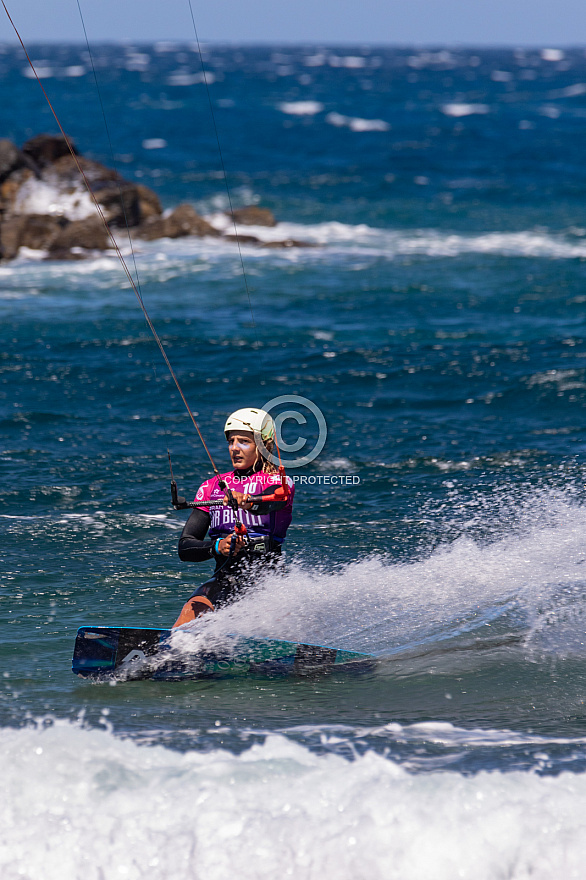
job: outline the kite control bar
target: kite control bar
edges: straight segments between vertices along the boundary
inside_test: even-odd
[[[229,506],[234,514],[234,530],[232,534],[229,553],[225,565],[235,555],[237,538],[241,537],[247,546],[250,542],[247,529],[240,517],[238,502],[229,486],[220,477],[219,482],[220,489],[225,492],[225,498],[215,500],[187,502],[184,496],[178,496],[178,490],[172,469],[170,454],[168,452],[171,475],[171,494],[173,507],[177,510],[204,507],[209,508],[214,507]],[[269,495],[253,495],[245,494],[244,499],[245,503],[249,502],[256,503],[280,501],[286,501],[290,493],[284,466],[279,466],[280,484],[275,487],[273,493]]]
[[[173,507],[177,510],[205,507],[210,508],[215,507],[230,506],[236,514],[238,510],[238,504],[230,489],[224,482],[220,480],[220,486],[225,492],[227,496],[223,499],[189,502],[182,496],[178,496],[178,487],[173,475],[170,456],[169,461],[171,472],[171,497]],[[287,500],[290,493],[284,467],[280,465],[279,470],[281,485],[277,486],[271,495],[245,495],[245,501],[255,503],[270,502]]]
[[[176,481],[171,481],[171,489],[172,505],[176,510],[202,508],[208,508],[229,506],[235,508],[229,499],[226,503],[226,498],[213,500],[203,501],[187,502],[184,496],[179,496]],[[278,501],[283,500],[287,497],[283,491],[282,487],[277,487],[275,491],[272,495],[249,495],[245,496],[246,500],[254,503]],[[238,503],[234,500],[234,504],[238,509]],[[232,494],[228,488],[226,494]]]

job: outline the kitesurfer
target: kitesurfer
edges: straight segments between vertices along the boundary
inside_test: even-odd
[[[282,479],[266,453],[272,453],[275,443],[275,425],[270,415],[262,409],[244,408],[236,411],[227,419],[224,429],[233,470],[205,481],[196,492],[195,502],[203,505],[194,508],[179,539],[179,555],[182,561],[199,562],[215,559],[216,567],[212,578],[200,586],[187,601],[174,625],[176,627],[194,620],[200,615],[233,598],[254,580],[255,573],[276,563],[292,517],[293,483],[288,477],[285,497],[262,501],[257,496],[273,496]],[[222,500],[224,505],[206,507],[205,502]],[[246,528],[243,535],[237,525],[237,518]],[[237,513],[230,504],[238,508]]]

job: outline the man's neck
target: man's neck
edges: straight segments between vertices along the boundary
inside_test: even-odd
[[[244,469],[237,469],[235,468],[233,472],[235,476],[240,478],[250,476],[257,472],[254,470],[254,464],[248,468]]]

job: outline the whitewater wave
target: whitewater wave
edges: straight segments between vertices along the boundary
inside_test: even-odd
[[[264,264],[328,262],[332,259],[396,259],[404,257],[453,258],[475,254],[550,260],[586,259],[586,239],[572,235],[525,230],[517,232],[490,232],[474,235],[441,232],[436,230],[388,230],[371,227],[365,224],[351,225],[334,221],[317,224],[280,223],[271,228],[256,226],[238,227],[238,234],[256,237],[261,244],[291,240],[309,244],[311,248],[298,247],[264,248],[243,241],[241,248],[248,274],[253,273]],[[193,274],[222,271],[232,276],[240,267],[240,258],[236,245],[231,241],[207,238],[164,239],[154,242],[134,240],[130,249],[127,235],[121,234],[119,242],[120,248],[133,273],[133,253],[136,258],[142,283],[163,282]],[[84,260],[70,262],[44,261],[45,253],[23,249],[17,259],[0,267],[0,279],[3,283],[0,298],[8,300],[38,294],[40,288],[53,284],[82,282],[96,288],[109,289],[115,277],[120,279],[119,286],[129,287],[114,250],[106,251]],[[219,228],[231,231],[231,222],[222,214],[211,214],[206,218]]]
[[[373,131],[386,131],[390,130],[391,126],[388,122],[380,119],[366,119],[358,117],[350,117],[334,112],[330,112],[325,118],[326,122],[336,127],[347,127],[356,132]]]
[[[317,114],[323,111],[324,106],[321,102],[313,101],[296,101],[294,102],[284,102],[279,104],[278,108],[285,114],[302,116],[309,115],[309,116]]]
[[[333,221],[310,225],[283,222],[272,228],[256,226],[238,227],[238,234],[252,234],[264,242],[277,241],[286,238],[308,241],[328,249],[335,249],[347,245],[349,253],[357,252],[392,257],[406,255],[417,255],[435,257],[455,257],[469,253],[478,253],[511,256],[566,259],[586,257],[586,241],[576,238],[575,234],[570,235],[528,230],[516,232],[504,232],[496,231],[470,235],[446,232],[432,229],[408,230],[391,230],[372,227],[365,224],[353,225]],[[233,225],[225,215],[215,213],[207,216],[208,221],[219,228],[227,229]],[[255,248],[249,247],[247,252],[255,252]],[[222,247],[221,243],[215,242],[216,246]]]
[[[236,602],[200,619],[189,632],[185,642],[174,646],[188,654],[225,642],[227,636],[280,639],[375,654],[382,662],[382,674],[395,675],[399,661],[421,658],[420,669],[433,665],[441,654],[444,667],[450,669],[450,651],[456,663],[464,650],[470,667],[476,663],[475,653],[506,646],[517,655],[516,663],[541,657],[586,659],[586,548],[586,508],[566,492],[529,490],[524,499],[503,490],[490,498],[478,495],[461,498],[455,486],[437,510],[431,503],[421,505],[417,526],[442,542],[432,550],[421,550],[417,558],[405,562],[377,552],[329,570],[306,561],[292,549],[282,568],[266,574]],[[79,533],[99,534],[113,540],[122,535],[137,536],[156,545],[169,542],[164,533],[180,531],[182,519],[174,515],[93,511],[51,514],[33,519],[5,518],[5,530],[23,537],[42,529],[50,537],[73,547]],[[177,605],[196,587],[188,585],[178,590],[176,580],[186,576],[173,565],[162,565],[150,593],[145,594],[150,625],[165,626],[173,614],[172,596]],[[170,599],[167,618],[152,613],[154,598],[163,583]],[[362,524],[379,530],[389,527],[381,518]],[[143,569],[132,569],[132,578],[147,579]],[[125,580],[130,573],[122,566]]]
[[[220,880],[232,875],[250,880],[283,875],[305,880],[327,876],[350,880],[362,878],[452,880],[455,876],[491,880],[505,876],[515,880],[581,877],[586,853],[586,775],[563,773],[554,778],[523,772],[483,772],[467,777],[448,772],[413,775],[394,762],[370,752],[350,762],[334,754],[319,755],[285,737],[275,735],[235,756],[221,749],[183,754],[158,746],[149,748],[116,738],[109,730],[84,730],[79,725],[62,722],[45,727],[0,730],[0,762],[5,792],[0,812],[2,819],[0,867],[3,878],[25,876],[31,880],[100,880],[104,877],[162,880],[201,877]]]
[[[484,115],[490,113],[490,107],[485,104],[463,103],[449,103],[441,106],[441,112],[445,115],[455,117],[462,117],[472,115]]]
[[[586,617],[586,588],[584,534],[586,530],[586,508],[553,492],[533,493],[525,502],[498,512],[485,510],[485,517],[497,519],[500,534],[483,540],[464,534],[451,543],[444,543],[424,558],[409,562],[397,562],[377,554],[328,572],[297,562],[280,572],[268,575],[256,588],[237,603],[203,619],[194,630],[203,645],[232,633],[250,637],[278,638],[376,654],[381,658],[436,651],[450,643],[474,645],[475,640],[499,639],[520,641],[527,652],[546,652],[559,656],[586,655],[584,624]],[[460,510],[462,529],[473,531],[483,518],[477,507]]]

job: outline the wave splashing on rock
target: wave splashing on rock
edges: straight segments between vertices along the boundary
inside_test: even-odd
[[[115,170],[80,155],[71,141],[71,150],[64,136],[41,134],[29,140],[20,148],[8,139],[0,139],[0,259],[7,260],[15,258],[21,248],[47,252],[47,259],[79,259],[91,253],[112,247],[111,234],[118,228],[128,228],[136,239],[150,240],[188,236],[236,238],[202,218],[190,204],[182,204],[164,213],[157,194],[144,185],[126,180]],[[234,211],[234,220],[240,225],[276,226],[276,220],[268,209],[255,206],[248,206]],[[97,211],[93,199],[80,176],[80,166],[105,219],[108,229]],[[271,242],[272,247],[302,246],[304,242]],[[246,243],[263,243],[254,236],[248,236]]]

